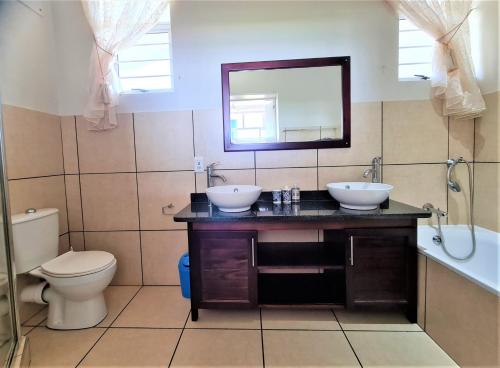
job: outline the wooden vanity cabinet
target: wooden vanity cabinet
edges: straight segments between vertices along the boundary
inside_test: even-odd
[[[415,307],[416,303],[416,275],[417,253],[415,228],[385,228],[381,229],[346,229],[346,305],[348,309],[360,306],[393,305],[401,305],[406,306],[408,316],[412,321],[416,313]]]
[[[192,320],[197,320],[198,308],[251,308],[257,306],[257,266],[256,259],[257,231],[196,231],[189,234],[191,277]]]

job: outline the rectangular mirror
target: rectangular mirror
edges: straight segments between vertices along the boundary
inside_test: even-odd
[[[338,57],[222,64],[222,86],[224,129],[224,141],[225,151],[269,150],[350,147],[350,56]]]

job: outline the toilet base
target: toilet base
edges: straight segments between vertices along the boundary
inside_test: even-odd
[[[64,298],[50,287],[47,291],[47,298],[49,301],[47,322],[46,326],[51,329],[63,330],[82,329],[93,327],[100,323],[107,315],[107,309],[103,293],[98,294],[93,298],[86,300],[81,300],[75,301]]]

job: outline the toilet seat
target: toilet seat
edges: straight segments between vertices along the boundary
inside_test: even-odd
[[[75,252],[71,250],[41,265],[41,271],[46,275],[59,278],[66,278],[83,276],[99,272],[107,268],[116,262],[115,257],[110,253],[103,251],[87,251]]]

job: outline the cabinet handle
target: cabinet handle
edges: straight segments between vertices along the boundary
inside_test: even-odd
[[[251,258],[252,256],[252,267],[255,267],[255,241],[253,237],[252,239],[252,247],[251,249],[252,253]]]
[[[350,236],[350,265],[353,266],[354,266],[354,240],[353,236]]]

